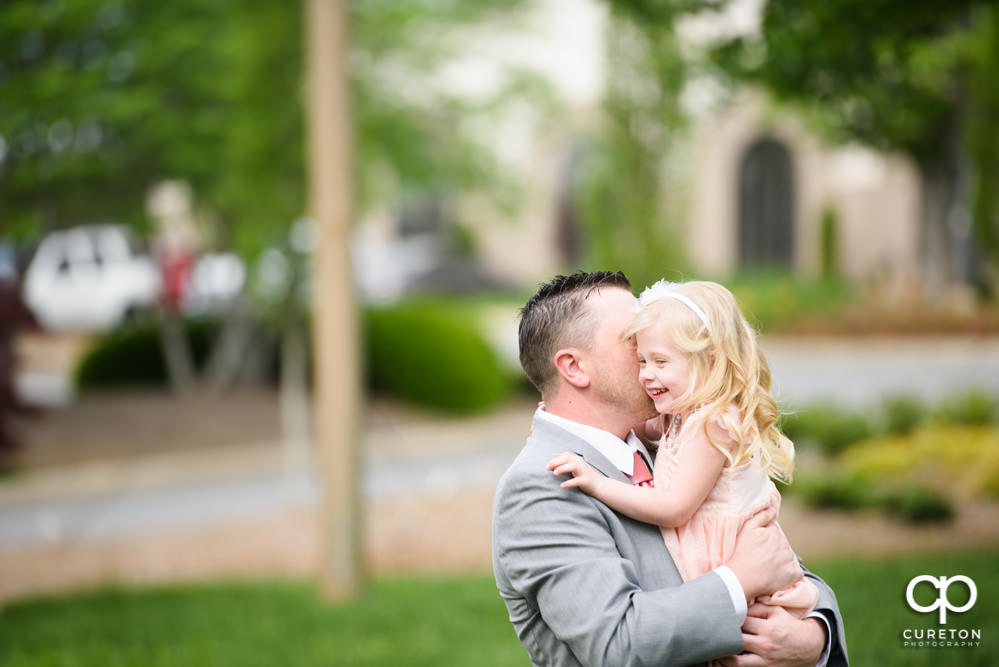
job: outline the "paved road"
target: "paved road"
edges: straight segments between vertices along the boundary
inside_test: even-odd
[[[193,482],[165,477],[142,486],[126,485],[95,491],[90,488],[68,488],[56,491],[13,493],[8,487],[0,496],[0,548],[22,547],[60,542],[90,542],[199,526],[274,514],[295,507],[313,507],[319,500],[319,485],[313,472],[305,467],[290,471],[282,469],[279,457],[274,457],[272,464],[257,470],[246,469],[234,475],[208,477]],[[374,461],[366,467],[361,492],[366,502],[399,501],[415,496],[448,496],[493,485],[517,453],[524,437],[523,433],[480,444],[479,448],[465,452]],[[203,457],[191,457],[189,465],[193,470],[203,463]],[[173,456],[172,469],[176,471],[178,456]],[[59,484],[54,478],[48,486]]]
[[[317,482],[303,467],[291,473],[284,471],[279,456],[264,465],[247,467],[235,473],[212,477],[179,474],[163,477],[146,486],[122,485],[76,491],[55,479],[46,484],[7,482],[0,486],[0,547],[26,546],[65,541],[99,541],[135,534],[190,527],[279,512],[292,507],[315,505],[318,497]],[[999,339],[953,339],[902,341],[831,341],[771,339],[763,341],[781,402],[798,406],[826,397],[851,406],[864,406],[884,395],[910,394],[930,401],[978,386],[999,396]],[[459,428],[463,431],[450,437],[470,444],[440,450],[426,444],[412,449],[407,455],[373,457],[366,469],[363,490],[366,500],[375,502],[425,494],[455,494],[465,489],[492,486],[523,443],[527,416],[501,422],[484,420],[482,424],[440,425],[440,430]],[[191,459],[190,470],[204,470],[203,462]],[[170,470],[185,470],[183,462]]]

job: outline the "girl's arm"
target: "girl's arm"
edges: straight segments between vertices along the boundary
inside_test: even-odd
[[[686,523],[706,498],[717,481],[726,460],[721,451],[710,443],[701,428],[696,428],[690,439],[683,444],[679,456],[678,467],[668,488],[654,488],[640,487],[608,478],[594,469],[576,454],[562,453],[546,465],[556,475],[570,473],[573,477],[560,485],[564,488],[577,487],[619,512],[637,520],[664,527],[676,527]]]

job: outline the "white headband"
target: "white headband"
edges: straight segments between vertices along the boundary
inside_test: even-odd
[[[666,298],[670,298],[685,304],[699,319],[710,336],[711,330],[706,313],[692,300],[688,297],[675,291],[681,283],[670,282],[663,279],[644,289],[638,298],[638,305],[635,310],[637,312],[651,303]]]

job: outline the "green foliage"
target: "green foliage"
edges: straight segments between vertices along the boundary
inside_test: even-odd
[[[939,421],[959,424],[980,425],[995,423],[999,416],[996,400],[987,392],[976,389],[944,401],[936,411],[935,416]]]
[[[761,36],[740,37],[720,45],[715,52],[715,61],[734,78],[765,86],[780,99],[801,105],[824,132],[837,141],[854,140],[885,150],[906,152],[921,166],[924,176],[938,180],[970,209],[978,240],[993,260],[999,260],[999,197],[995,193],[999,178],[999,146],[994,125],[999,102],[999,10],[991,0],[960,0],[943,4],[890,0],[878,3],[771,0],[765,4]],[[944,209],[927,221],[947,233]],[[960,172],[976,184],[973,192],[961,181]]]
[[[466,665],[503,666],[529,663],[511,627],[491,577],[479,576],[471,578],[386,579],[375,581],[361,600],[351,603],[323,604],[312,586],[303,582],[219,583],[179,587],[95,592],[68,597],[43,599],[13,604],[4,609],[0,633],[4,667],[47,665],[141,665],[152,667],[191,665],[292,665],[299,666]]]
[[[370,309],[365,316],[367,370],[370,388],[420,404],[453,412],[474,412],[492,407],[509,397],[514,387],[514,380],[472,322],[456,312],[453,307],[427,302],[414,302],[391,307]]]
[[[181,178],[192,184],[203,220],[212,222],[218,246],[233,247],[250,257],[286,234],[287,226],[305,213],[302,3],[195,0],[154,3],[89,0],[38,3],[29,0],[0,3],[0,180],[5,226],[25,235],[49,227],[90,221],[117,220],[144,223],[146,191],[159,180]],[[494,96],[471,106],[433,84],[433,74],[460,48],[455,35],[464,27],[515,20],[522,1],[350,3],[352,108],[358,199],[362,207],[376,200],[396,204],[416,191],[476,189],[510,200],[512,185],[474,129],[506,104],[545,98],[546,88],[526,74],[514,73]]]
[[[826,280],[831,280],[839,276],[840,272],[839,243],[839,231],[838,218],[834,209],[830,206],[826,206],[822,212],[820,223],[820,249],[821,275]]]
[[[852,445],[873,436],[906,436],[925,424],[983,426],[999,422],[999,411],[995,398],[983,390],[977,389],[941,400],[937,406],[927,405],[914,396],[902,395],[886,397],[874,410],[853,410],[825,402],[810,404],[783,414],[780,421],[783,432],[799,447],[817,446],[827,455],[836,456]]]
[[[995,120],[999,115],[999,9],[992,0],[957,0],[943,4],[903,0],[827,2],[823,0],[769,0],[764,3],[761,30],[744,30],[711,40],[706,56],[693,47],[686,48],[687,67],[721,70],[731,81],[768,89],[780,101],[798,106],[824,136],[836,142],[857,141],[883,150],[905,152],[919,164],[925,181],[968,207],[978,242],[993,261],[993,271],[999,263],[999,135],[995,130]],[[674,31],[680,19],[693,15],[727,14],[736,3],[732,0],[709,2],[683,0],[610,0],[611,7],[656,31]],[[950,204],[926,211],[925,222],[956,248],[962,241],[946,226]],[[961,273],[979,269],[944,253],[937,261],[952,263],[950,269]],[[971,279],[989,291],[996,274],[980,271]]]
[[[635,286],[651,284],[665,275],[671,277],[686,268],[678,221],[684,172],[669,174],[666,159],[674,155],[679,145],[678,135],[685,122],[677,99],[687,73],[673,32],[614,14],[608,31],[608,89],[604,104],[604,121],[598,134],[581,140],[572,172],[573,204],[585,233],[584,269],[624,268]]]
[[[881,410],[883,417],[881,427],[882,433],[903,435],[912,432],[915,428],[928,419],[928,410],[919,399],[909,396],[896,396],[887,398],[882,401]]]
[[[770,332],[791,326],[812,315],[833,313],[850,303],[853,293],[849,285],[843,280],[817,280],[799,279],[786,273],[755,272],[738,274],[722,281],[732,292],[746,317],[753,326],[764,332]]]
[[[813,507],[852,511],[878,509],[910,523],[923,523],[947,521],[954,517],[955,511],[952,501],[940,491],[919,483],[908,483],[900,485],[886,485],[880,480],[852,472],[842,472],[837,470],[820,477],[808,477],[796,480],[793,484],[782,489],[782,494],[787,490]]]
[[[995,492],[995,480],[999,479],[999,429],[992,427],[930,424],[920,428],[908,435],[879,437],[857,443],[842,455],[840,462],[844,469],[881,486],[901,488],[916,485],[923,485],[960,498],[987,496]]]
[[[364,340],[369,390],[437,409],[459,413],[482,411],[495,406],[511,396],[516,389],[519,375],[504,366],[482,334],[479,322],[483,305],[458,301],[424,298],[389,307],[373,307],[364,312]],[[165,386],[167,378],[159,324],[154,319],[121,327],[97,339],[75,370],[76,384],[81,391],[139,385]],[[209,320],[186,320],[184,326],[196,369],[202,368],[220,329],[220,323]],[[266,333],[260,332],[265,345],[273,345]]]
[[[784,415],[781,421],[781,430],[798,446],[818,446],[826,455],[835,456],[841,453],[850,445],[871,435],[873,427],[864,416],[833,405],[820,404],[804,408]]]
[[[955,511],[953,504],[935,490],[921,485],[913,485],[898,491],[885,494],[879,502],[892,514],[904,520],[914,523],[944,522],[953,518]]]
[[[993,405],[987,394],[973,392],[943,402],[944,409],[930,410],[915,398],[902,396],[886,399],[879,410],[866,413],[852,412],[831,405],[816,405],[785,416],[782,422],[783,430],[799,448],[818,445],[831,459],[818,476],[799,477],[785,490],[816,506],[853,510],[877,507],[909,522],[946,521],[954,516],[954,504],[971,498],[999,498],[999,429],[988,425],[995,422],[995,411],[985,409]]]
[[[795,496],[803,499],[808,503],[814,506],[833,509],[855,510],[876,507],[877,501],[869,480],[856,476],[837,474],[829,474],[821,477],[795,479],[793,484],[788,487]]]
[[[166,384],[167,376],[159,323],[149,320],[120,327],[98,338],[80,361],[75,371],[75,386],[82,391],[142,385],[162,386]],[[219,329],[218,323],[205,320],[185,321],[184,330],[191,347],[193,361],[199,369],[207,357],[212,343]]]
[[[999,114],[999,86],[995,85],[999,77],[999,11],[994,5],[980,12],[969,44],[969,56],[975,66],[970,69],[968,87],[975,92],[968,103],[966,140],[971,158],[978,169],[971,194],[972,217],[976,234],[985,248],[991,251],[994,266],[999,266],[999,136],[995,124]]]

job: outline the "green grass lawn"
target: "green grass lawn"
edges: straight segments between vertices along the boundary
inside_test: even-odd
[[[376,579],[361,602],[327,606],[317,600],[312,586],[304,583],[238,583],[96,592],[65,597],[36,599],[10,605],[0,613],[0,666],[224,665],[528,665],[489,576],[453,578]],[[844,615],[853,665],[999,665],[999,552],[883,560],[844,560],[812,564],[836,589]],[[919,574],[970,576],[978,585],[978,602],[970,612],[948,616],[948,628],[981,628],[980,648],[903,648],[902,633],[905,628],[936,628],[936,615],[911,612],[903,600],[907,581]],[[950,600],[958,606],[967,596],[955,586]],[[928,605],[929,589],[920,591],[916,601]]]

